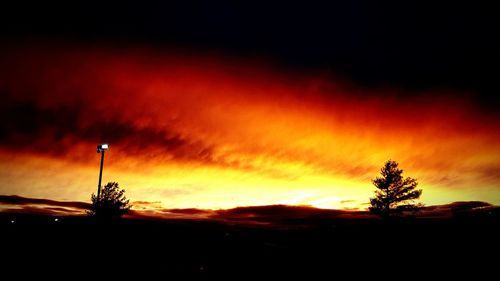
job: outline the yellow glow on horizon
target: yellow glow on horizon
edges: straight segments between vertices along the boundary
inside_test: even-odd
[[[132,201],[143,201],[156,202],[152,208],[179,208],[224,209],[242,206],[271,205],[275,204],[296,205],[307,205],[320,208],[333,209],[366,209],[368,200],[373,194],[374,188],[370,181],[363,181],[331,174],[316,173],[313,169],[295,178],[273,177],[265,173],[242,171],[226,168],[176,164],[153,167],[146,166],[143,170],[134,172],[124,171],[111,166],[104,169],[103,182],[118,181],[121,187],[126,189],[126,196]],[[63,161],[31,156],[18,157],[7,159],[3,155],[0,167],[3,171],[1,194],[12,194],[6,187],[9,182],[16,185],[16,195],[38,198],[48,198],[56,200],[89,202],[90,194],[96,192],[98,169],[98,163],[93,167],[83,165],[76,169]],[[474,194],[479,200],[490,201],[497,196],[498,190],[493,188],[489,191],[477,192],[473,194],[461,191],[440,188],[421,181],[420,187],[425,190],[421,200],[428,205],[448,203],[452,201],[465,201]],[[10,172],[6,173],[5,164],[9,162]],[[297,171],[292,164],[290,172]],[[379,171],[374,171],[375,177]],[[54,182],[60,183],[54,186]]]

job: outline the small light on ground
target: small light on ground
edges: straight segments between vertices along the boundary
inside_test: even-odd
[[[60,220],[57,218],[55,218],[54,221],[57,222]]]
[[[11,223],[14,223],[15,221],[16,220],[11,220]]]

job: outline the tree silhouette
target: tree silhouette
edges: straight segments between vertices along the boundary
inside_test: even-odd
[[[368,208],[371,212],[384,218],[401,215],[404,211],[418,211],[423,205],[421,204],[417,204],[413,201],[420,197],[422,193],[421,189],[417,190],[416,188],[418,184],[416,179],[408,177],[405,180],[402,176],[403,170],[398,168],[398,163],[389,159],[384,165],[381,170],[382,177],[378,177],[373,180],[373,183],[378,190],[375,191],[376,196],[370,199],[371,206]]]
[[[87,212],[89,215],[103,218],[120,217],[128,212],[131,206],[125,196],[124,197],[125,190],[119,188],[119,184],[116,182],[108,182],[103,188],[101,192],[99,200],[95,194],[91,194],[91,199],[92,203],[89,211]]]

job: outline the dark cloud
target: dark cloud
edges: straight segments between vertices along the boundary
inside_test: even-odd
[[[109,143],[114,146],[119,146],[129,155],[139,155],[151,148],[159,150],[177,160],[208,162],[213,162],[213,148],[197,140],[189,139],[171,131],[167,128],[153,128],[147,127],[137,128],[131,124],[118,119],[103,118],[103,121],[97,118],[89,119],[83,118],[89,114],[85,104],[70,104],[45,108],[35,102],[18,101],[6,98],[0,106],[0,146],[9,149],[22,150],[58,156],[64,155],[71,151],[75,143],[83,142],[95,144],[102,143]]]
[[[458,201],[449,204],[441,205],[441,207],[445,207],[453,209],[470,209],[482,207],[487,207],[492,206],[490,203],[478,201]]]
[[[349,213],[349,211],[324,209],[320,209],[312,207],[304,206],[273,205],[272,205],[266,206],[259,206],[239,207],[231,209],[216,211],[214,218],[231,219],[235,219],[271,221],[278,221],[282,220],[303,218],[322,217],[328,217],[332,218],[342,214]]]
[[[49,211],[57,212],[61,214],[81,214],[83,210],[81,209],[72,209],[68,208],[54,207],[47,207],[46,210],[51,210]]]
[[[89,203],[73,201],[59,201],[46,199],[30,198],[13,195],[0,195],[0,204],[5,204],[21,206],[30,205],[46,205],[54,207],[54,206],[63,207],[68,207],[78,209],[87,209],[91,206]]]
[[[213,213],[212,211],[205,210],[193,208],[189,208],[185,209],[165,209],[166,212],[179,214],[198,215],[205,215]]]
[[[466,214],[467,215],[472,215],[480,213],[484,211],[494,210],[498,210],[498,207],[486,202],[476,201],[460,201],[441,205],[426,206],[418,213],[418,217],[427,218],[448,218],[455,217]]]
[[[156,219],[190,219],[194,220],[203,219],[208,219],[213,213],[213,211],[190,208],[186,209],[177,209],[157,208],[157,206],[154,206],[150,209],[145,208],[139,209],[134,209],[129,211],[126,215],[126,217],[131,218]]]
[[[19,208],[4,208],[0,209],[0,213],[17,214],[23,214],[36,215],[51,216],[62,215],[60,216],[73,215],[79,215],[83,213],[73,209],[63,208],[37,207],[39,206],[22,206]]]
[[[157,205],[161,203],[161,201],[134,201],[133,204],[136,205],[147,205],[145,206],[152,205]]]

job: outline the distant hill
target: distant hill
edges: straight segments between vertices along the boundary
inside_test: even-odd
[[[163,208],[156,201],[149,210],[147,202],[137,202],[142,207],[131,211],[127,217],[132,218],[167,219],[184,218],[225,220],[245,222],[280,223],[296,223],[304,220],[315,221],[334,219],[370,219],[377,218],[366,211],[323,209],[307,206],[274,205],[256,206],[246,206],[229,209],[215,210],[207,210],[191,208],[183,209],[173,209]],[[85,202],[71,201],[59,201],[47,199],[20,197],[16,195],[0,195],[0,212],[6,214],[25,214],[58,216],[77,215],[83,215],[90,204]],[[500,207],[485,202],[475,201],[463,201],[440,205],[427,206],[417,214],[417,218],[436,219],[447,219],[451,218],[464,219],[479,218],[483,219],[500,217]]]

